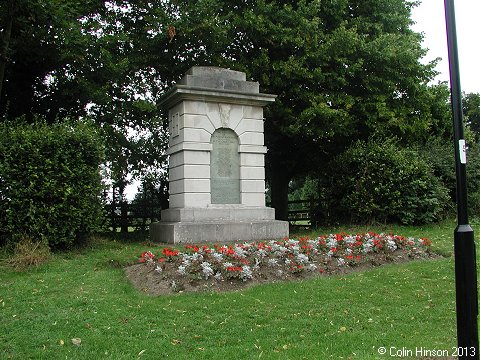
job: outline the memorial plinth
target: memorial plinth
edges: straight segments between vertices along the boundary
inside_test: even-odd
[[[275,220],[275,210],[265,206],[265,179],[264,160],[267,149],[264,145],[263,106],[276,100],[274,95],[259,93],[259,83],[246,81],[246,73],[213,67],[192,67],[181,81],[167,92],[160,103],[169,110],[169,209],[162,210],[161,221],[150,225],[150,236],[152,241],[175,243],[264,240],[288,237],[288,222]]]

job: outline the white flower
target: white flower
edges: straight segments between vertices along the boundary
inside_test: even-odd
[[[334,239],[333,235],[329,235],[331,236],[329,237],[327,243],[326,241],[326,245],[330,248],[333,248],[337,246],[337,242],[335,238]]]
[[[337,265],[340,266],[344,266],[345,264],[345,259],[341,258],[338,258],[337,261]]]
[[[290,246],[291,245],[296,245],[300,242],[299,241],[294,239],[290,239],[286,241],[286,244]]]
[[[212,252],[211,254],[213,258],[217,261],[219,261],[219,262],[223,260],[224,256],[223,254],[216,252]]]
[[[307,270],[313,272],[317,270],[317,266],[315,264],[311,263],[307,265]]]
[[[300,241],[291,239],[286,242],[286,247],[291,249],[294,253],[296,253],[300,250],[299,243],[299,242]]]
[[[368,239],[367,241],[363,243],[362,247],[362,251],[363,253],[367,253],[371,252],[374,245],[373,246],[373,241],[372,239]]]
[[[199,260],[199,261],[203,260],[203,255],[199,253],[193,253],[195,254],[191,255],[192,260]]]
[[[299,262],[301,264],[307,264],[309,261],[308,256],[304,254],[299,254],[296,256],[297,262]]]
[[[218,281],[224,280],[223,279],[223,277],[221,273],[219,272],[217,272],[214,276],[214,278]]]
[[[245,281],[249,279],[253,278],[253,274],[249,266],[245,265],[242,268],[242,273],[241,271],[240,277],[241,277],[243,281]]]
[[[319,242],[315,240],[308,240],[308,244],[311,248],[311,254],[314,255],[318,253],[318,248]]]
[[[393,240],[389,239],[387,241],[387,246],[389,250],[393,252],[393,251],[397,250],[397,246],[395,242]]]
[[[186,275],[186,268],[187,266],[182,264],[182,265],[179,266],[177,270],[177,272],[181,275]]]
[[[226,262],[223,264],[224,268],[226,268],[233,267],[234,265],[230,262]]]
[[[252,247],[253,243],[250,243],[246,242],[242,244],[242,247],[246,249],[250,249],[248,248]]]
[[[288,249],[287,248],[276,243],[274,243],[271,245],[273,253],[283,253],[287,252]]]
[[[235,255],[240,258],[245,258],[247,254],[247,253],[244,249],[237,245],[235,248]]]
[[[187,265],[187,266],[191,264],[192,260],[189,258],[184,258],[182,262],[183,265]]]
[[[255,254],[255,258],[263,259],[263,258],[267,256],[267,253],[265,249],[259,249]]]
[[[274,267],[278,265],[278,259],[274,258],[270,258],[269,260],[268,258],[268,266],[270,267]]]
[[[214,272],[212,268],[210,263],[208,262],[202,262],[201,265],[203,274],[205,278],[206,279],[210,278],[208,277],[214,274]]]
[[[155,270],[157,273],[161,273],[162,271],[162,270],[161,266],[157,265],[155,269]]]
[[[356,242],[356,236],[350,235],[351,236],[346,236],[344,239],[345,243],[350,244],[350,245]]]

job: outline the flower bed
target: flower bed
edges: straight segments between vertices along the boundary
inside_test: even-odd
[[[267,282],[307,277],[320,274],[342,273],[390,262],[430,257],[431,241],[425,238],[416,239],[395,235],[370,233],[350,235],[344,233],[321,236],[316,239],[303,238],[241,243],[225,245],[187,245],[181,250],[166,247],[157,255],[150,251],[142,253],[139,264],[127,269],[127,275],[138,288],[153,294],[207,289],[224,290],[234,289],[250,283]]]

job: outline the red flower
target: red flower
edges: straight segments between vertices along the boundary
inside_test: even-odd
[[[244,269],[241,267],[237,267],[233,266],[231,267],[227,267],[227,271],[233,272],[236,271],[241,271]]]
[[[155,256],[149,251],[145,252],[144,251],[141,255],[140,263],[141,261],[142,263],[147,261],[148,260],[153,260]]]
[[[167,247],[163,249],[162,254],[168,257],[178,256],[177,255],[179,254],[178,250],[171,249]]]
[[[419,240],[421,240],[423,245],[426,246],[430,246],[432,245],[432,241],[430,239],[426,238],[422,238]]]
[[[373,240],[373,242],[374,246],[378,249],[382,249],[383,247],[383,245],[382,240],[377,239]]]

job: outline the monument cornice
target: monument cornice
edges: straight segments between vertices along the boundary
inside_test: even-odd
[[[175,85],[173,88],[163,95],[158,105],[165,108],[170,108],[183,101],[188,100],[211,102],[224,103],[243,105],[264,106],[275,101],[277,95],[261,93],[244,92],[197,87],[194,87],[186,85]]]

